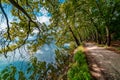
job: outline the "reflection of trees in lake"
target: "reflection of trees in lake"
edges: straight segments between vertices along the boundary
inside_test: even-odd
[[[22,80],[29,79],[27,78],[35,80],[42,79],[46,80],[47,79],[58,80],[56,79],[63,77],[61,78],[66,78],[66,72],[68,68],[69,67],[65,67],[69,65],[69,56],[67,52],[63,50],[56,50],[55,52],[56,56],[55,59],[56,63],[48,63],[40,61],[37,61],[39,60],[35,57],[31,58],[30,63],[23,61],[18,61],[11,63],[11,66],[7,67],[2,71],[1,75],[1,79],[4,78],[2,79],[6,79],[10,77],[12,78],[10,79],[14,78],[20,79],[19,78]],[[12,75],[12,76],[9,75],[13,74]],[[22,70],[21,68],[22,66]]]

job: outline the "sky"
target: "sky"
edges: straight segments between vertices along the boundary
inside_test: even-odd
[[[49,22],[51,15],[51,14],[42,7],[39,14],[37,16],[37,20],[41,22],[42,23],[44,23],[48,25],[50,24],[50,20]],[[9,20],[9,22],[12,22],[13,21],[13,17],[10,11],[12,8],[12,6],[7,4],[8,5],[4,4],[3,4],[5,12],[7,13]],[[5,17],[4,19],[3,15],[0,15],[0,31],[6,28],[7,27]],[[61,3],[65,2],[65,0],[59,0],[60,4]]]
[[[45,10],[46,9],[42,7],[40,10],[41,11],[37,14],[39,15],[35,15],[37,16],[37,20],[41,23],[44,23],[48,25],[50,24],[50,20],[49,22],[50,16],[51,16],[49,12]],[[4,9],[7,14],[9,21],[9,23],[13,21],[14,15],[13,17],[10,11],[12,8],[12,6],[8,5],[3,5],[4,7]],[[0,31],[6,28],[7,27],[6,22],[6,20],[4,16],[0,14]]]
[[[13,56],[14,53],[9,54],[7,60],[4,56],[4,55],[1,56],[0,54],[0,63],[1,61],[0,67],[0,71],[4,69],[4,68],[8,63],[12,62],[13,58],[15,62],[16,61],[19,60],[18,61],[21,59],[18,60],[18,59],[20,55],[18,51],[14,58],[10,57]],[[37,20],[41,22],[42,23],[46,23],[48,26],[50,23],[50,21],[49,20],[51,16],[50,13],[43,8],[42,9],[41,7],[40,12],[39,14],[41,15],[37,15]],[[9,21],[9,23],[13,21],[14,15],[13,17],[10,11],[12,8],[13,7],[9,5],[5,6],[7,5],[3,5],[4,7],[4,9],[7,14]],[[6,24],[6,20],[4,16],[0,14],[0,31],[4,30],[7,26]],[[51,51],[51,54],[48,55],[50,56],[46,56],[47,57],[50,57],[48,58],[44,58],[46,57],[44,56],[46,55],[41,55],[41,58],[44,60],[48,60],[50,63],[51,56],[53,57],[55,55],[52,56],[53,51],[52,53]],[[47,52],[49,52],[47,50],[43,50]],[[23,50],[21,51],[24,53]],[[36,31],[35,31],[33,32],[38,32]],[[45,54],[47,55],[48,54],[48,53]],[[26,54],[23,55],[27,56],[26,55]],[[40,55],[38,54],[37,54],[35,55]],[[28,59],[28,56],[27,57]]]
[[[59,2],[63,3],[64,2],[66,1],[64,0],[59,0]]]
[[[13,16],[12,15],[10,11],[10,10],[12,7],[13,6],[1,5],[5,8],[4,9],[8,16],[9,20],[9,22],[12,21]],[[7,28],[6,27],[6,20],[4,16],[5,15],[0,14],[0,30]]]
[[[53,61],[54,61],[54,55],[51,53],[54,53],[54,50],[56,46],[51,44],[49,45],[45,44],[41,50],[41,51],[38,52],[42,52],[40,54],[36,53],[35,57],[36,55],[39,59],[50,62]],[[50,13],[43,8],[40,9],[40,13],[41,14],[37,15],[37,20],[41,22],[42,23],[46,23],[48,26],[50,23],[49,18],[50,20],[51,16]],[[14,53],[10,54],[9,53],[7,60],[4,56],[3,54],[0,58],[1,65],[0,63],[0,72],[3,68],[4,70],[4,68],[8,62],[9,64],[11,60],[12,62],[12,59],[20,61],[18,60],[22,58],[18,58],[20,55],[18,51],[14,58],[10,57],[14,55]],[[10,11],[12,7],[13,6],[8,5],[10,6],[6,6],[4,5],[5,8],[4,9],[8,16],[9,20],[9,22],[12,22],[14,17],[12,15]],[[6,21],[4,17],[2,16],[4,15],[0,15],[0,31],[6,28]],[[59,0],[61,3],[65,1],[66,0]],[[23,54],[26,56],[27,55],[27,59],[28,58],[28,54],[27,54]],[[45,52],[44,56],[43,54],[42,56],[43,52]],[[21,51],[24,53],[23,50]],[[25,68],[27,67],[25,66],[24,66]],[[50,45],[50,49],[49,47]],[[22,67],[23,69],[23,66]]]
[[[46,8],[41,8],[40,13],[41,14],[43,15],[37,17],[37,21],[38,20],[42,23],[50,24],[50,20],[49,22],[50,17],[50,13],[46,10],[44,9]]]

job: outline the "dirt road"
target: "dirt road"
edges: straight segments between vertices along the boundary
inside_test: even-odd
[[[106,50],[105,48],[96,46],[95,44],[91,43],[86,43],[85,45],[85,49],[88,62],[91,74],[95,79],[96,80],[120,80],[120,54],[118,54],[112,51]]]

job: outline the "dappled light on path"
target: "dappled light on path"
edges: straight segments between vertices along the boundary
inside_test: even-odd
[[[96,46],[92,47],[88,47],[88,49],[93,50],[91,49],[96,49],[98,47]]]
[[[119,63],[120,59],[120,55],[115,53],[115,52],[104,49],[106,48],[96,46],[95,44],[91,43],[86,43],[85,46],[86,50],[86,54],[88,61],[89,66],[91,70],[90,71],[93,77],[95,77],[96,80],[120,80],[120,65]]]
[[[92,64],[92,69],[91,74],[98,78],[102,78],[100,79],[104,80],[101,73],[101,69],[103,70],[105,69],[100,68],[99,68],[97,64]]]

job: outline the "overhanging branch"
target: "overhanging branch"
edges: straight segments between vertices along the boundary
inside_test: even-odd
[[[9,21],[7,15],[4,10],[1,3],[1,0],[0,1],[0,8],[2,12],[5,17],[7,25],[7,39],[10,39],[11,40],[10,34],[9,30],[10,31]]]
[[[9,2],[19,10],[21,11],[26,15],[30,22],[34,23],[35,24],[35,28],[36,26],[40,33],[40,29],[38,25],[35,21],[33,21],[29,15],[25,10],[25,9],[22,8],[18,3],[13,0],[8,0]],[[41,25],[42,25],[42,24],[41,23]]]

